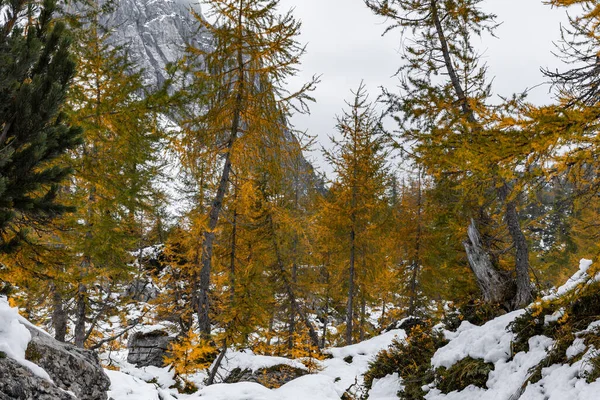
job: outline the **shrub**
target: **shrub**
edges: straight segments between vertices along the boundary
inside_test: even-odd
[[[164,360],[165,364],[170,364],[172,369],[174,369],[176,377],[181,377],[184,382],[184,387],[180,390],[184,393],[192,393],[196,391],[195,386],[184,378],[188,375],[193,374],[201,370],[209,368],[218,355],[218,350],[209,342],[200,338],[192,329],[186,335],[181,337],[170,345],[169,353]]]
[[[435,375],[431,365],[431,359],[436,350],[447,343],[440,331],[432,330],[430,326],[419,325],[412,328],[410,333],[406,340],[394,340],[389,348],[380,352],[374,361],[370,363],[369,368],[364,377],[365,387],[370,389],[374,379],[380,379],[390,374],[397,373],[403,379],[404,389],[398,393],[400,398],[406,400],[413,400],[422,399],[426,393],[421,388],[434,381]]]
[[[436,387],[443,393],[447,394],[453,391],[460,391],[471,385],[473,385],[481,388],[485,388],[489,373],[494,370],[494,364],[485,362],[481,359],[476,359],[468,357],[461,360],[447,369],[443,367],[436,369]]]

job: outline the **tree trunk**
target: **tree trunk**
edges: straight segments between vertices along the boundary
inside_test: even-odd
[[[359,339],[361,342],[365,340],[365,333],[366,311],[366,301],[363,293],[361,296],[361,312],[360,316],[359,335]]]
[[[296,316],[295,313],[295,309],[294,304],[290,301],[289,319],[288,324],[288,349],[293,349],[294,345],[295,323]],[[291,282],[295,287],[297,280],[297,264],[294,262],[292,266],[292,273]]]
[[[515,250],[515,262],[516,282],[517,290],[515,296],[512,300],[511,304],[514,309],[520,308],[529,304],[533,299],[532,291],[529,274],[529,255],[527,242],[520,225],[518,213],[516,208],[516,204],[514,200],[508,200],[509,194],[509,187],[505,184],[500,190],[500,196],[505,203],[505,213],[504,218],[511,236]]]
[[[500,303],[504,301],[508,294],[508,277],[494,268],[489,256],[482,246],[479,232],[473,219],[468,229],[468,240],[463,242],[471,269],[475,275],[478,285],[485,301],[489,303]]]
[[[245,70],[242,49],[243,39],[242,14],[243,0],[240,0],[238,21],[239,41],[240,41],[237,55],[238,83],[235,105],[232,111],[232,123],[229,140],[227,145],[224,163],[217,191],[210,208],[207,229],[204,234],[204,239],[202,249],[200,278],[199,282],[198,295],[198,306],[197,308],[199,327],[201,333],[205,338],[210,336],[211,330],[211,323],[209,311],[210,306],[209,301],[209,294],[213,251],[215,238],[215,232],[223,206],[223,201],[229,185],[229,177],[231,173],[232,166],[231,159],[231,153],[240,128],[245,76]]]
[[[512,238],[513,244],[516,250],[516,258],[515,263],[517,292],[515,296],[511,301],[512,307],[517,308],[528,304],[532,299],[532,295],[529,277],[529,271],[528,248],[527,243],[520,226],[518,215],[514,201],[507,202],[508,194],[508,188],[506,183],[504,182],[499,194],[505,203],[505,213],[504,218]],[[461,108],[470,123],[477,123],[475,115],[468,102],[465,92],[462,88],[452,62],[447,42],[438,12],[437,5],[437,0],[431,0],[431,6],[432,16],[435,27],[440,43],[445,65],[456,94],[461,105]],[[486,273],[487,267],[470,264],[473,270],[479,270],[480,275],[476,275],[482,289],[481,281]],[[485,260],[475,254],[469,255],[469,250],[467,252],[470,262],[472,258],[481,263],[486,264]],[[484,251],[480,244],[476,252],[480,253],[480,256],[484,256]],[[502,291],[506,291],[506,283],[502,286]],[[485,257],[489,263],[489,255],[485,254]],[[471,240],[472,245],[475,242]],[[472,223],[472,227],[476,229]]]
[[[355,285],[354,279],[355,277],[355,236],[354,227],[352,227],[351,232],[350,239],[351,243],[350,254],[350,260],[348,282],[348,296],[346,308],[346,334],[345,332],[346,345],[351,345],[353,342],[353,305]]]
[[[67,326],[67,316],[62,296],[55,284],[51,284],[51,287],[53,295],[53,305],[52,322],[54,330],[54,335],[55,339],[61,342],[66,342]]]
[[[207,386],[209,386],[213,384],[220,366],[221,365],[227,351],[227,341],[223,339],[223,343],[221,351],[215,362],[207,380]]]
[[[233,195],[234,207],[233,211],[232,232],[231,242],[230,265],[230,274],[229,278],[230,290],[230,301],[232,304],[235,296],[235,286],[236,278],[235,280],[236,270],[236,257],[237,235],[237,223],[238,217],[236,199],[237,201],[237,189],[235,189]]]
[[[83,284],[80,283],[78,289],[76,297],[76,320],[74,332],[74,342],[75,346],[80,348],[84,348],[86,337],[86,319],[87,297],[87,287]]]
[[[438,0],[431,0],[430,8],[431,10],[431,14],[439,41],[447,72],[454,90],[458,98],[462,112],[464,113],[470,123],[476,123],[476,118],[470,106],[464,90],[462,87],[454,66],[452,62],[451,56],[446,36],[441,23],[441,19],[439,15],[437,3]]]
[[[298,314],[308,330],[311,343],[316,347],[320,346],[319,345],[318,333],[314,329],[314,327],[307,316],[298,303],[293,286],[288,278],[287,279],[285,268],[278,245],[273,222],[271,215],[267,216],[269,226],[273,236],[273,242],[276,258],[276,264],[279,270],[282,281],[289,300],[294,312]]]
[[[318,347],[321,348],[321,349],[325,347],[326,343],[327,332],[329,311],[329,297],[330,296],[326,295],[325,303],[323,327],[322,332],[321,345]]]
[[[421,176],[421,172],[419,169],[417,202],[417,232],[415,240],[415,253],[411,272],[410,285],[410,292],[408,316],[415,316],[417,310],[418,284],[418,277],[420,266],[420,253],[421,247],[422,225],[422,197]]]

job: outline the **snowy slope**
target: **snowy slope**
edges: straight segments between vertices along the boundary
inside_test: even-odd
[[[520,310],[499,317],[479,327],[464,321],[456,332],[445,332],[445,337],[451,341],[436,352],[431,362],[433,367],[450,367],[460,360],[468,356],[493,363],[495,368],[489,375],[485,388],[470,386],[463,390],[444,394],[432,387],[426,396],[427,400],[600,400],[600,380],[587,384],[585,373],[591,369],[590,359],[598,354],[593,345],[577,362],[549,365],[541,370],[542,379],[535,383],[527,382],[534,368],[547,357],[555,344],[553,339],[541,335],[530,337],[529,342],[529,351],[511,354],[511,343],[515,336],[506,328],[514,319],[524,314],[526,310]],[[552,301],[571,294],[575,290],[579,290],[586,285],[597,280],[598,276],[592,277],[587,273],[592,263],[588,260],[582,260],[578,271],[562,286],[543,298],[544,301]],[[566,352],[569,360],[587,349],[582,339],[576,338]],[[540,316],[546,324],[557,320],[564,314],[560,310],[552,314]],[[599,325],[599,320],[591,324],[584,332]]]
[[[207,387],[201,387],[206,374],[200,373],[192,380],[202,388],[193,395],[178,394],[176,390],[168,388],[174,383],[171,372],[166,368],[147,367],[139,369],[125,362],[126,353],[111,356],[114,365],[119,367],[120,371],[106,371],[112,382],[111,390],[108,395],[115,400],[170,400],[175,398],[189,400],[326,400],[338,400],[351,386],[357,389],[362,382],[362,374],[367,370],[369,361],[381,350],[387,348],[395,337],[401,339],[406,336],[402,330],[393,330],[382,335],[351,346],[329,349],[332,358],[321,362],[321,371],[298,378],[276,389],[268,389],[256,383],[243,382],[231,384],[217,384]],[[284,364],[305,368],[296,361],[283,358],[254,355],[249,351],[230,353],[222,369],[230,371],[237,367],[254,370],[280,364]],[[393,399],[397,390],[397,383],[382,380],[384,385],[374,384],[374,393],[368,398],[376,400]],[[343,361],[348,356],[352,357],[352,362]]]

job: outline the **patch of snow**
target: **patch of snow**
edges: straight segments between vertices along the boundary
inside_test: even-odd
[[[494,364],[494,370],[490,373],[486,384],[487,388],[480,388],[472,385],[461,391],[455,391],[448,394],[444,394],[438,389],[433,389],[424,397],[428,400],[510,400],[514,394],[518,392],[528,376],[530,369],[535,366],[546,357],[548,349],[552,346],[553,340],[543,336],[536,336],[529,340],[530,351],[517,353],[511,360],[503,358],[498,359]]]
[[[396,372],[383,378],[373,380],[372,387],[369,393],[369,399],[386,400],[397,400],[397,395],[398,391],[402,390],[403,386],[400,378]]]
[[[351,385],[363,382],[362,374],[366,372],[369,364],[379,351],[388,347],[394,338],[401,339],[405,338],[404,330],[395,330],[354,345],[326,350],[334,357],[320,362],[320,369],[317,373],[304,376],[291,381],[277,389],[270,390],[257,383],[243,382],[232,384],[218,384],[202,387],[207,376],[204,371],[187,378],[201,389],[197,393],[190,395],[178,394],[175,389],[168,389],[174,384],[173,372],[166,368],[147,367],[137,368],[126,361],[127,351],[123,350],[102,356],[105,361],[120,369],[120,371],[106,370],[111,382],[109,396],[115,400],[171,400],[175,398],[185,400],[338,400]],[[219,371],[219,376],[226,377],[234,368],[256,370],[282,364],[303,369],[307,368],[299,361],[285,358],[257,355],[249,350],[228,352]],[[386,400],[394,398],[398,388],[397,374],[375,382],[374,391],[369,398],[376,400]],[[347,356],[352,356],[352,363],[343,360]]]
[[[245,350],[243,351],[227,352],[221,366],[219,371],[221,375],[227,376],[227,372],[229,372],[236,368],[240,368],[242,370],[250,369],[253,373],[259,369],[272,367],[278,365],[289,365],[289,366],[306,370],[306,367],[299,361],[281,357],[277,357],[256,355],[250,350]]]
[[[325,351],[332,355],[334,358],[343,358],[349,356],[374,355],[385,348],[389,347],[394,339],[403,339],[407,336],[403,330],[396,329],[356,344],[338,348],[332,348]]]
[[[580,262],[579,269],[572,277],[568,279],[566,283],[550,294],[542,298],[542,300],[547,301],[554,300],[564,295],[575,288],[579,285],[583,283],[590,278],[587,272],[592,264],[592,261],[587,259],[581,259]]]
[[[160,388],[155,384],[146,382],[142,379],[119,371],[105,370],[105,371],[111,382],[111,386],[107,397],[117,400],[174,400],[177,399],[166,391]]]
[[[596,355],[596,350],[590,350],[582,359],[570,365],[566,364],[562,365],[553,365],[542,370],[542,379],[534,384],[530,384],[520,398],[520,400],[598,400],[600,391],[600,381],[596,381],[588,384],[585,379],[585,373],[589,366],[588,359]]]
[[[336,387],[343,393],[353,384],[363,384],[363,374],[368,370],[369,364],[381,350],[386,349],[391,345],[394,339],[401,340],[406,338],[405,330],[392,330],[383,334],[357,344],[347,346],[338,348],[333,348],[326,350],[334,358],[322,361],[323,369],[319,374],[328,376],[334,379]],[[350,363],[343,360],[349,356],[353,357]]]
[[[326,376],[316,374],[318,375],[308,375],[298,378],[287,383],[274,391],[277,399],[294,400],[339,400],[343,394],[335,384],[333,378]]]
[[[239,382],[241,383],[229,384],[217,384],[206,387],[202,389],[194,395],[194,397],[203,400],[281,400],[285,400],[275,394],[275,392],[259,384],[250,382]]]
[[[566,354],[568,360],[580,354],[587,349],[586,348],[586,347],[584,339],[580,338],[576,338],[573,342],[571,346],[566,350]]]
[[[560,308],[560,309],[556,311],[551,315],[545,315],[544,318],[544,325],[549,325],[550,323],[558,321],[559,319],[563,317],[565,313],[565,309],[564,308]]]
[[[431,361],[432,366],[436,368],[443,367],[449,368],[457,362],[469,356],[473,358],[477,358],[482,359],[487,362],[495,363],[501,360],[508,360],[511,356],[511,343],[515,335],[506,329],[508,325],[525,312],[524,310],[518,310],[499,317],[486,323],[482,326],[476,326],[464,320],[456,332],[445,331],[445,335],[450,341],[447,345],[437,350]]]
[[[33,363],[25,359],[25,353],[28,345],[31,339],[31,334],[21,321],[22,317],[18,314],[18,310],[9,306],[6,297],[0,296],[0,352],[3,352],[8,357],[13,359],[25,367],[29,369],[37,376],[52,382],[48,374],[44,369]]]

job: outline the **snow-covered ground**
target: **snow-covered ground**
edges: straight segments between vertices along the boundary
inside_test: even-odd
[[[528,352],[512,353],[514,335],[507,327],[526,310],[519,310],[496,318],[481,326],[476,326],[464,321],[456,332],[442,331],[450,343],[437,350],[431,361],[432,367],[450,367],[466,357],[482,359],[494,365],[494,370],[489,373],[486,388],[469,386],[463,390],[444,394],[432,384],[426,389],[426,400],[600,400],[600,380],[587,384],[585,372],[591,369],[590,360],[598,355],[598,349],[586,346],[582,339],[576,338],[566,352],[567,357],[577,362],[551,365],[541,370],[541,379],[535,383],[527,383],[533,369],[547,356],[555,343],[553,339],[543,336],[530,337]],[[247,382],[202,386],[207,373],[199,373],[189,378],[201,389],[192,395],[180,394],[172,387],[175,383],[173,373],[167,368],[146,367],[138,368],[126,362],[126,350],[103,354],[103,361],[111,366],[106,372],[111,381],[109,397],[115,400],[337,400],[346,392],[361,394],[364,373],[378,352],[388,347],[395,338],[401,340],[405,338],[404,330],[394,330],[354,345],[326,350],[332,357],[320,362],[317,372],[298,378],[276,389],[269,389],[259,384]],[[16,309],[10,307],[5,298],[0,298],[0,352],[24,365],[40,376],[49,379],[44,370],[25,359],[25,351],[31,337],[24,325],[29,323],[20,317]],[[225,376],[235,368],[256,370],[282,364],[300,368],[306,368],[296,360],[256,355],[249,351],[231,351],[225,358],[218,375]],[[396,373],[374,382],[368,396],[370,400],[397,400],[397,393],[402,387],[402,380]],[[591,262],[583,260],[578,271],[564,286],[552,292],[544,300],[553,300],[572,293],[587,282],[599,280],[589,272]],[[562,317],[561,310],[543,317],[547,323]],[[600,326],[600,321],[591,322],[586,333]]]
[[[393,330],[355,345],[326,350],[333,357],[319,362],[320,370],[315,373],[298,378],[276,389],[268,389],[257,383],[244,382],[231,384],[217,384],[206,387],[201,386],[206,377],[206,373],[199,373],[190,379],[202,389],[192,395],[178,394],[175,389],[168,389],[174,382],[171,372],[166,368],[147,367],[137,368],[126,362],[126,352],[111,355],[112,364],[120,369],[118,371],[106,370],[112,383],[109,395],[115,400],[171,400],[176,399],[197,400],[339,400],[348,389],[359,388],[363,381],[362,375],[366,372],[369,363],[379,351],[388,347],[394,338],[402,339],[406,336],[403,330]],[[297,361],[284,358],[256,355],[249,351],[229,352],[219,374],[225,376],[236,367],[253,370],[284,364],[299,368],[306,368]],[[399,382],[388,379],[375,382],[370,398],[376,400],[396,399]]]

